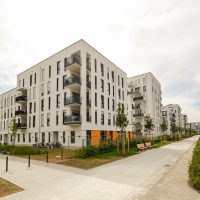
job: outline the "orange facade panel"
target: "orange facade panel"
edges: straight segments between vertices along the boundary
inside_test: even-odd
[[[92,130],[91,133],[91,145],[99,145],[100,140],[101,136],[100,135],[100,131],[98,130]]]

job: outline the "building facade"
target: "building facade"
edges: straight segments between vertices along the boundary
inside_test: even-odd
[[[187,123],[188,128],[191,130],[195,130],[199,136],[200,134],[200,122],[189,122],[191,123]]]
[[[154,128],[155,129],[151,132],[155,135],[159,135],[160,134],[161,112],[161,103],[162,97],[161,86],[159,82],[154,76],[151,72],[132,77],[127,79],[128,85],[128,102],[127,111],[129,123],[128,128],[128,130],[143,134],[147,132],[144,127],[145,123],[145,119],[149,117],[153,120]]]
[[[21,73],[17,77],[17,88],[0,95],[1,109],[0,138],[0,142],[8,144],[11,143],[11,137],[9,133],[9,125],[12,118],[16,117],[18,128],[16,140],[16,145],[30,145],[41,142],[45,143],[52,142],[60,142],[65,146],[75,147],[78,146],[85,146],[91,144],[96,144],[109,138],[114,139],[116,135],[117,128],[115,123],[116,119],[116,112],[118,103],[122,103],[126,106],[127,92],[126,81],[127,77],[126,73],[119,68],[83,40],[80,40]]]

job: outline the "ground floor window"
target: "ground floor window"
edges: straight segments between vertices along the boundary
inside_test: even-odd
[[[25,134],[23,134],[23,143],[25,143]]]
[[[75,143],[75,131],[71,131],[71,143]]]
[[[64,144],[66,140],[65,136],[65,132],[63,132],[63,142]]]
[[[48,135],[48,143],[52,142],[51,141],[51,132],[49,132]]]
[[[29,133],[29,143],[31,143],[31,133]]]
[[[39,142],[38,141],[38,133],[35,133],[35,143]]]
[[[42,143],[45,143],[45,134],[46,133],[42,132]]]
[[[18,134],[17,137],[18,138],[18,142],[20,142],[20,134]]]

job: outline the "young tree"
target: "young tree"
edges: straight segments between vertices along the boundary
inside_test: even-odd
[[[154,127],[153,120],[149,117],[145,119],[145,126],[144,124],[145,129],[149,132],[149,136]]]
[[[12,139],[12,143],[15,147],[15,141],[18,128],[15,116],[11,121],[9,126],[10,132]]]
[[[162,131],[161,136],[161,141],[162,139],[162,133],[164,133],[168,128],[166,123],[164,119],[160,125],[161,131]]]
[[[127,116],[126,115],[124,111],[125,111],[124,104],[119,103],[118,106],[116,120],[116,124],[119,128],[120,126],[120,130],[122,137],[122,149],[124,155],[125,153],[125,134],[124,132],[128,124]],[[119,149],[118,150],[119,152]]]
[[[177,131],[177,128],[175,123],[172,122],[171,125],[171,130],[174,135]]]

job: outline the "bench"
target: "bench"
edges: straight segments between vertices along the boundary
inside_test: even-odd
[[[145,146],[150,149],[154,148],[153,147],[151,143],[152,142],[149,142],[145,143]]]
[[[137,144],[137,149],[142,151],[147,149],[147,148],[144,143],[140,143],[142,144]]]

